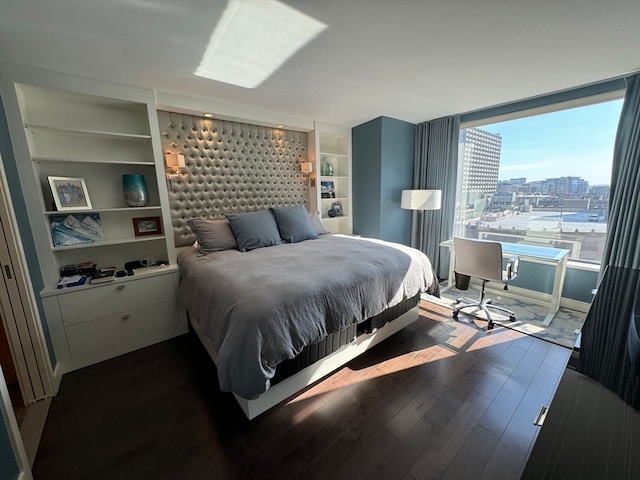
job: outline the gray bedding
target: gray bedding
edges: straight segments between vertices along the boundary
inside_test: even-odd
[[[298,243],[277,245],[245,252],[228,250],[200,256],[195,249],[180,254],[178,260],[181,272],[180,299],[194,321],[211,340],[218,356],[216,361],[221,391],[230,391],[251,400],[268,389],[278,363],[294,357],[307,345],[317,342],[329,333],[338,331],[353,323],[359,323],[422,291],[438,292],[438,285],[429,259],[419,251],[402,245],[370,239],[337,235],[326,235]]]

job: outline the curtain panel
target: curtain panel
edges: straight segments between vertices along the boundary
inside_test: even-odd
[[[440,247],[440,242],[452,238],[455,210],[458,158],[458,149],[460,116],[450,116],[416,125],[415,140],[414,173],[414,189],[442,189],[442,210],[433,210],[412,212],[411,245],[427,254],[431,260],[435,271],[440,279],[448,278],[449,251]]]
[[[614,146],[609,206],[608,228],[602,262],[601,273],[608,265],[638,269],[640,265],[640,248],[638,248],[640,240],[640,74],[636,74],[626,79],[627,86]]]

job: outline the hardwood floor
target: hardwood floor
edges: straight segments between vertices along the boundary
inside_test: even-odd
[[[519,479],[538,430],[532,422],[541,405],[548,405],[568,359],[570,350],[498,326],[488,334],[483,329],[485,323],[452,322],[450,311],[423,301],[419,320],[301,394],[248,422],[230,394],[219,393],[215,368],[195,336],[187,335],[65,375],[58,396],[54,398],[33,469],[35,479],[322,479],[488,479]]]

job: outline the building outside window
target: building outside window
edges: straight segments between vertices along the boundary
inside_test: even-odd
[[[622,103],[620,99],[536,115],[525,116],[524,112],[516,119],[464,128],[460,130],[459,159],[455,235],[473,238],[546,246],[569,249],[571,259],[599,263],[602,257],[607,228],[609,195],[613,147]]]

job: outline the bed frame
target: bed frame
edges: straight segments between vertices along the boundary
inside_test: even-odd
[[[419,315],[419,307],[417,305],[404,313],[380,327],[373,326],[372,332],[360,334],[347,344],[330,354],[270,387],[267,391],[255,399],[249,400],[234,394],[237,401],[247,417],[250,420],[299,392],[350,361],[405,327],[417,320]],[[191,325],[203,345],[216,364],[217,354],[210,340],[200,329],[197,321],[193,321],[189,315]]]

